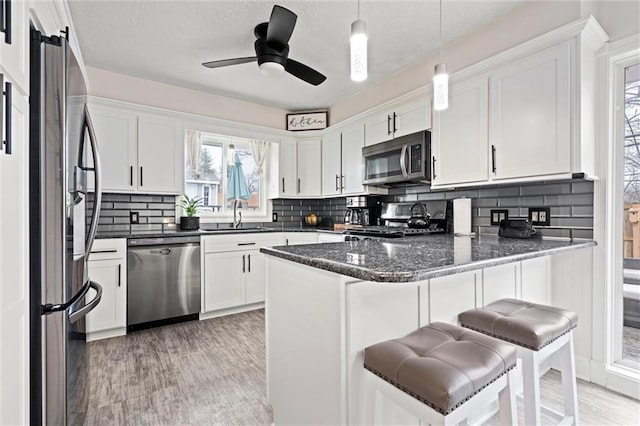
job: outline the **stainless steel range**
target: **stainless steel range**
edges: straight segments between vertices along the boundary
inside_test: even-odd
[[[412,236],[421,236],[435,234],[440,234],[448,232],[447,205],[447,201],[429,201],[423,203],[431,215],[429,227],[421,228],[408,228],[408,221],[411,216],[411,208],[415,203],[382,203],[381,226],[368,226],[360,228],[349,229],[345,233],[349,235],[360,236],[367,236],[391,238],[396,238]]]

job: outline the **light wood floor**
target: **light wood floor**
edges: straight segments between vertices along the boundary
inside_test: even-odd
[[[85,424],[92,425],[179,425],[183,424],[270,425],[272,421],[271,411],[266,398],[264,330],[264,310],[246,313],[203,321],[196,321],[136,332],[126,336],[89,343],[91,358],[89,410]],[[640,425],[640,403],[592,384],[578,381],[580,419],[582,425]],[[542,379],[542,399],[552,407],[560,408],[560,375],[552,371]],[[497,418],[491,418],[488,424],[497,424]],[[520,425],[522,423],[522,408],[519,404]]]

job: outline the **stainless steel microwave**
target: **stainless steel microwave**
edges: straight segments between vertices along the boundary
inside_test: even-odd
[[[404,136],[388,141],[365,147],[362,150],[364,161],[364,185],[380,185],[395,184],[405,182],[420,182],[429,183],[431,174],[430,161],[430,145],[431,139],[429,130]]]

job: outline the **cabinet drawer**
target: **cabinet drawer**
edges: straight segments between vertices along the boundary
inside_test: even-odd
[[[126,239],[122,238],[116,239],[109,239],[98,239],[94,241],[89,258],[90,261],[98,260],[117,259],[126,259]]]
[[[284,242],[281,236],[271,233],[264,234],[236,234],[213,236],[206,236],[202,237],[202,243],[205,253],[229,252],[236,251],[242,251],[258,249],[265,246],[283,245]]]

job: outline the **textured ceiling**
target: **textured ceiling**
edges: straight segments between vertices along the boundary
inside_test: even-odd
[[[70,0],[70,8],[86,65],[134,76],[290,110],[327,108],[372,84],[385,78],[438,49],[438,1],[362,0],[360,4],[360,17],[366,21],[369,40],[369,79],[359,83],[350,81],[349,58],[350,23],[357,18],[357,1],[285,0],[276,2],[299,15],[290,43],[290,57],[315,68],[328,77],[320,86],[314,87],[285,73],[275,77],[261,74],[255,62],[216,69],[205,69],[200,63],[213,60],[255,55],[253,29],[258,23],[268,21],[274,1],[151,1],[116,1]],[[443,0],[443,39],[446,44],[486,25],[521,4],[523,0],[479,0],[471,1]]]

